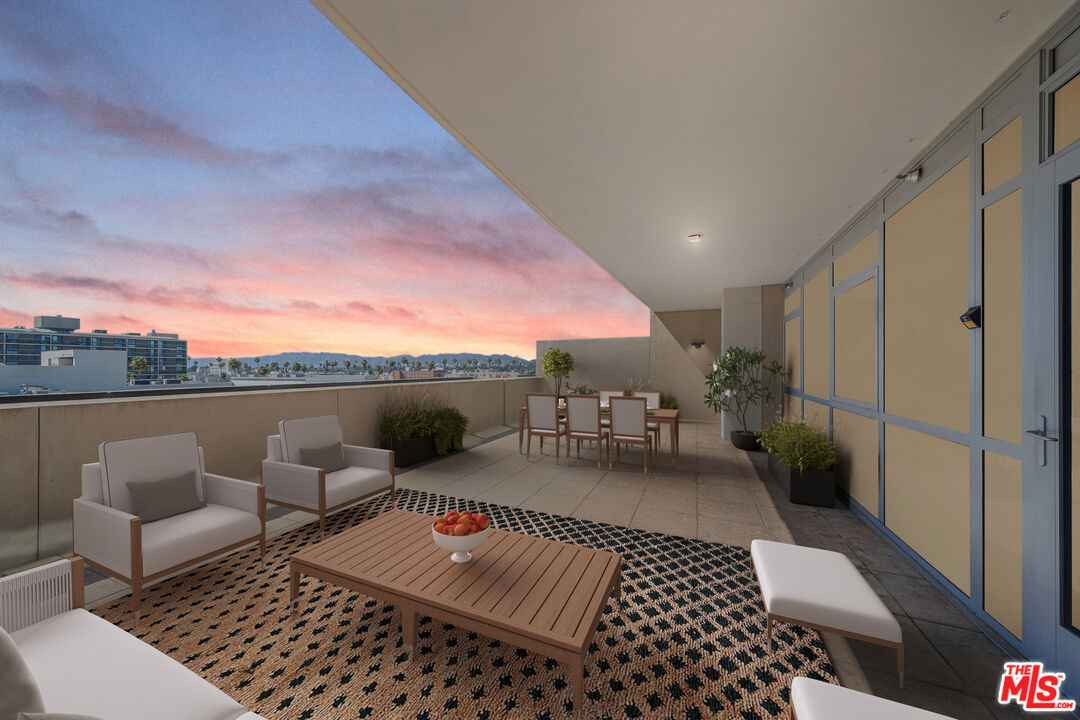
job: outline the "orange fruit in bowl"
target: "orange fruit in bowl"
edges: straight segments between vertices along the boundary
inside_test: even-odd
[[[468,534],[471,524],[463,523],[459,523],[454,526],[452,532],[453,536],[463,536]]]
[[[483,513],[480,513],[476,515],[475,514],[474,518],[479,530],[485,530],[490,524],[490,517]]]

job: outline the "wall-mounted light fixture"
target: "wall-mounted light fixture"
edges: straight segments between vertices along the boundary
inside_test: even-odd
[[[975,306],[968,308],[966,312],[959,317],[964,326],[969,329],[976,329],[981,327],[982,313],[981,306]]]
[[[705,342],[706,341],[700,340],[696,340],[691,342],[691,344],[694,348],[699,349],[704,346]]]
[[[699,232],[688,236],[688,242],[692,244],[700,243],[702,236]]]
[[[916,183],[920,180],[922,172],[921,167],[918,167],[908,172],[896,176],[896,179],[907,182]]]

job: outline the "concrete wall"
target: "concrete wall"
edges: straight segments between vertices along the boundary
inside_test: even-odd
[[[19,395],[21,385],[39,385],[57,392],[90,392],[126,389],[127,385],[127,352],[122,350],[67,350],[42,352],[42,365],[7,365],[0,363],[0,394]],[[61,357],[72,358],[73,365],[46,364],[50,361],[57,361]]]
[[[603,338],[537,341],[537,375],[543,376],[542,362],[544,353],[552,346],[571,353],[574,358],[575,368],[568,381],[575,385],[583,383],[593,388],[623,387],[629,377],[646,383],[650,376],[650,337],[626,337],[622,338]],[[555,390],[554,380],[545,378],[550,392]]]
[[[783,363],[783,287],[778,285],[723,289],[724,319],[722,333],[721,352],[730,347],[738,346],[765,350],[767,364],[775,361]],[[782,389],[779,382],[774,390],[774,401],[762,407],[751,408],[747,415],[748,429],[757,430],[780,414]],[[724,413],[725,432],[737,428],[737,424],[730,413]]]
[[[650,320],[650,360],[652,386],[674,395],[679,403],[680,415],[683,419],[713,422],[718,419],[715,413],[704,404],[705,384],[705,369],[710,367],[720,345],[720,310],[703,310],[672,313],[652,314]],[[706,344],[698,350],[689,344],[696,340],[705,340]],[[675,327],[682,337],[678,339],[668,327]]]
[[[593,388],[623,387],[629,377],[647,386],[675,396],[678,401],[682,417],[689,420],[716,421],[716,415],[704,405],[704,375],[720,347],[721,339],[720,309],[670,312],[650,315],[650,337],[573,339],[537,341],[538,374],[542,375],[542,356],[552,345],[571,353],[575,360],[575,369],[569,378],[572,385],[583,383]],[[700,348],[694,348],[691,343],[702,339],[705,344]],[[554,381],[547,380],[549,391],[554,391]]]
[[[336,413],[340,415],[345,443],[376,446],[376,407],[392,388],[401,387],[408,393],[441,395],[468,415],[475,430],[506,424],[517,426],[517,409],[524,401],[524,392],[543,390],[542,378],[517,379],[451,381],[386,385],[238,392],[109,400],[42,402],[0,407],[0,435],[5,439],[0,475],[4,495],[0,507],[0,570],[71,550],[71,501],[80,494],[80,464],[97,461],[97,447],[102,441],[181,431],[197,431],[209,471],[252,481],[258,478],[260,461],[265,457],[266,436],[275,432],[279,419]]]

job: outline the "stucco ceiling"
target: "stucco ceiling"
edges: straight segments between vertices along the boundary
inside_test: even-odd
[[[419,103],[531,205],[655,311],[720,307],[722,288],[781,282],[809,257],[983,91],[1069,4],[1069,0],[702,0],[627,2],[616,0],[509,2],[503,0],[312,0],[316,5]],[[704,235],[697,246],[686,242],[692,232]]]

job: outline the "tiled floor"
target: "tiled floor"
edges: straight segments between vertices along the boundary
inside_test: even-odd
[[[531,457],[519,453],[516,429],[492,430],[467,437],[465,452],[398,473],[398,486],[747,547],[753,538],[766,538],[837,550],[848,555],[897,616],[903,628],[906,648],[906,681],[904,690],[898,689],[893,654],[884,648],[826,635],[826,643],[844,685],[965,720],[1021,717],[1016,707],[1002,708],[992,700],[1006,654],[948,599],[927,582],[918,569],[847,508],[822,509],[790,504],[767,474],[764,455],[734,450],[714,424],[682,423],[679,457],[672,461],[666,442],[648,475],[642,471],[640,449],[623,453],[622,461],[609,470],[605,461],[598,469],[595,449],[585,447],[579,460],[574,452],[556,462],[551,441],[540,454],[535,440]],[[271,537],[316,519],[314,515],[274,509],[268,515],[267,532]],[[87,587],[87,604],[97,604],[125,594],[124,586],[106,578]]]

